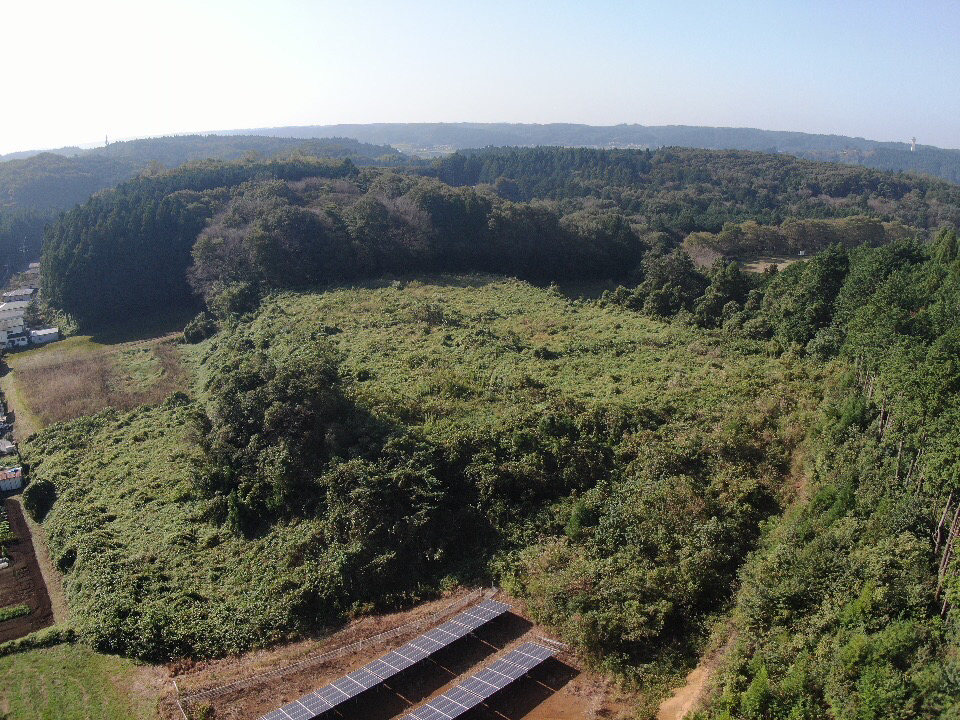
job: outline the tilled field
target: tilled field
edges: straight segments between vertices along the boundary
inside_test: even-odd
[[[54,623],[51,604],[36,556],[29,528],[23,517],[19,504],[8,499],[4,503],[12,531],[16,534],[18,541],[5,544],[12,563],[10,567],[0,571],[0,608],[25,603],[30,607],[30,614],[0,623],[0,642],[16,639]]]

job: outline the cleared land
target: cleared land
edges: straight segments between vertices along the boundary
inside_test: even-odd
[[[159,338],[114,344],[103,344],[90,336],[75,336],[54,344],[9,356],[8,363],[12,371],[4,378],[10,403],[16,415],[15,429],[21,438],[49,424],[96,413],[107,408],[130,410],[142,404],[158,402],[171,393],[185,387],[186,378],[182,368],[176,334],[170,334]]]
[[[745,270],[753,272],[762,272],[772,265],[781,270],[796,262],[806,260],[810,256],[799,257],[794,255],[788,256],[779,256],[770,255],[765,256],[742,258],[738,258],[738,261]]]
[[[0,642],[16,639],[52,624],[53,618],[50,600],[34,550],[30,532],[17,502],[7,498],[4,506],[12,530],[18,540],[4,543],[6,554],[11,560],[11,566],[0,571],[0,608],[24,604],[29,607],[30,613],[0,622]]]
[[[0,716],[7,720],[154,720],[157,716],[157,700],[164,674],[152,668],[139,666],[128,660],[96,653],[80,645],[63,645],[53,648],[29,651],[0,658]]]

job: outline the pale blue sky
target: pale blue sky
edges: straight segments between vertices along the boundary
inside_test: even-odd
[[[0,0],[0,59],[3,105],[0,114],[0,152],[99,141],[106,132],[113,138],[220,129],[326,123],[469,121],[620,123],[741,126],[861,136],[960,147],[960,3],[941,1],[902,3],[881,1],[735,2],[603,2],[500,2],[320,0],[199,0],[59,2]]]

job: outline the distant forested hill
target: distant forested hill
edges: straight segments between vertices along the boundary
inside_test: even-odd
[[[0,208],[17,208],[38,210],[64,209],[85,201],[93,192],[113,186],[152,166],[169,169],[190,161],[209,159],[238,160],[252,153],[271,157],[279,154],[295,152],[316,157],[347,158],[360,165],[376,160],[386,163],[397,163],[403,159],[402,154],[388,146],[377,146],[345,138],[329,138],[308,141],[292,138],[249,136],[204,136],[196,135],[156,138],[114,143],[105,147],[66,153],[50,152],[0,163]]]
[[[674,146],[708,149],[749,150],[790,154],[805,158],[858,165],[882,170],[925,173],[960,183],[960,151],[919,144],[913,153],[908,142],[883,142],[854,137],[744,128],[726,128],[683,126],[647,126],[639,125],[593,126],[561,123],[545,124],[473,123],[379,123],[374,124],[306,126],[244,130],[238,133],[268,135],[280,137],[311,137],[346,136],[373,143],[393,145],[406,151],[417,151],[435,154],[459,149],[495,146],[551,146],[613,148],[656,148]]]

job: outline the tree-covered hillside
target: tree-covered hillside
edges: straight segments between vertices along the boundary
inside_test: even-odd
[[[55,222],[61,211],[86,202],[92,195],[141,175],[154,175],[189,162],[216,159],[231,161],[247,158],[261,160],[280,155],[294,155],[333,159],[350,159],[355,165],[395,165],[409,160],[389,146],[376,146],[344,138],[305,140],[286,138],[231,136],[180,136],[113,143],[106,147],[66,153],[44,153],[0,163],[0,280],[5,280],[9,274],[25,269],[27,263],[40,257],[44,227]]]
[[[34,478],[24,497],[45,526],[85,638],[98,648],[149,658],[220,654],[311,632],[350,613],[401,603],[458,582],[499,581],[597,663],[647,687],[660,687],[692,665],[719,617],[733,640],[704,713],[711,718],[867,718],[956,716],[957,683],[960,497],[960,252],[956,232],[960,191],[948,183],[765,154],[667,149],[655,152],[539,149],[460,153],[424,169],[359,168],[348,159],[294,158],[197,163],[126,183],[65,214],[49,233],[42,261],[47,299],[86,322],[194,301],[207,306],[185,330],[196,374],[192,393],[126,414],[107,413],[48,428],[25,447]],[[513,280],[444,275],[427,285],[411,277],[476,270],[539,281],[622,283],[592,302]],[[779,272],[746,273],[728,254],[806,249],[816,254]],[[697,265],[686,250],[699,243],[718,255],[709,269]]]
[[[932,244],[902,239],[880,247],[835,245],[780,272],[750,275],[723,261],[704,274],[679,250],[645,254],[641,282],[587,302],[517,282],[471,277],[267,296],[252,315],[232,315],[219,307],[221,330],[195,348],[195,391],[128,415],[110,413],[49,428],[26,447],[34,478],[25,496],[48,530],[52,552],[83,620],[79,632],[98,647],[151,658],[222,653],[303,633],[355,609],[389,606],[453,582],[497,581],[527,600],[529,610],[597,662],[647,687],[659,687],[694,662],[715,620],[729,611],[732,648],[723,660],[706,718],[953,717],[957,709],[959,564],[951,549],[960,536],[959,356],[960,243],[947,229]]]
[[[668,149],[656,152],[537,148],[492,150],[448,157],[429,168],[410,171],[369,168],[329,174],[328,166],[301,160],[223,164],[213,177],[204,166],[189,165],[169,174],[130,182],[66,214],[49,232],[42,266],[51,304],[87,322],[146,308],[163,296],[167,303],[184,304],[192,300],[184,280],[193,246],[192,286],[210,303],[214,295],[226,309],[242,309],[270,287],[299,287],[411,272],[495,272],[538,281],[606,278],[621,281],[641,276],[646,251],[667,252],[692,231],[720,232],[729,223],[750,221],[776,224],[794,218],[866,218],[860,224],[899,222],[873,238],[879,242],[924,233],[945,223],[960,223],[960,188],[945,183],[765,154]],[[105,277],[112,279],[105,291],[97,285]],[[827,244],[811,240],[810,251]]]

